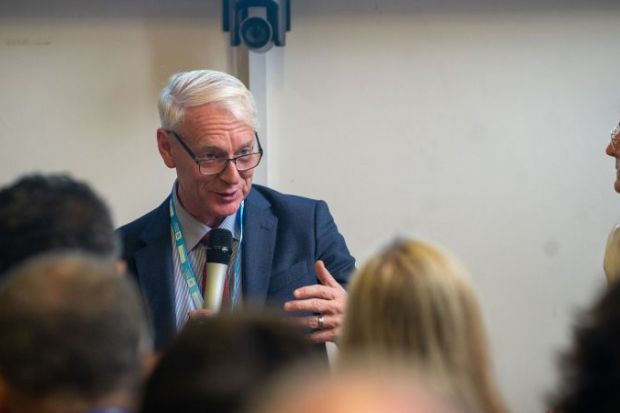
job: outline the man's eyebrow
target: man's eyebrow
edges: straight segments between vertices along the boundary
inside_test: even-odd
[[[237,150],[249,148],[252,148],[254,146],[254,142],[252,141],[249,142],[240,146]]]
[[[203,147],[196,149],[196,157],[200,157],[208,152],[220,154],[226,154],[227,151],[220,147],[216,145],[207,144]],[[237,148],[234,153],[236,153],[242,150],[250,148],[251,149],[254,145],[254,139]]]
[[[221,152],[225,153],[227,151],[223,149],[222,148],[215,145],[210,145],[208,144],[196,149],[199,152],[205,152],[209,151],[216,152]]]

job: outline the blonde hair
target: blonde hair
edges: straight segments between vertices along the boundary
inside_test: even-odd
[[[340,346],[342,359],[356,358],[363,354],[367,357],[402,359],[434,375],[448,378],[463,397],[473,398],[469,404],[479,407],[481,412],[496,413],[507,411],[494,382],[484,327],[478,304],[465,272],[457,262],[441,249],[419,241],[397,240],[382,253],[368,261],[354,277],[350,289]]]
[[[607,280],[610,285],[616,280],[620,279],[620,226],[616,225],[609,235],[606,246],[603,265],[604,270]]]
[[[429,381],[426,376],[418,375],[415,370],[404,370],[404,366],[396,366],[389,363],[368,363],[364,360],[358,360],[331,371],[326,371],[323,365],[300,365],[282,374],[261,388],[246,407],[245,413],[312,413],[317,411],[317,402],[320,402],[320,412],[328,413],[483,413],[472,410],[440,383]]]
[[[183,121],[185,109],[210,103],[220,103],[238,119],[242,121],[255,131],[257,127],[257,111],[255,102],[251,93],[240,80],[226,73],[212,70],[196,70],[185,72],[179,72],[170,77],[167,84],[161,92],[158,106],[160,119],[162,128],[173,131],[177,125]]]

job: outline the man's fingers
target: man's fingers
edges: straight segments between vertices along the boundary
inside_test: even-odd
[[[322,343],[330,341],[331,342],[335,342],[338,336],[339,332],[335,329],[328,329],[326,330],[318,330],[313,332],[310,336],[311,340],[316,343]]]
[[[284,304],[284,310],[288,312],[299,312],[303,311],[324,314],[333,314],[339,312],[338,307],[332,300],[328,300],[313,298],[308,299],[298,300],[289,301]]]
[[[321,259],[315,262],[315,269],[318,279],[323,285],[342,288],[340,285],[326,268],[324,263]]]
[[[343,287],[339,284],[329,272],[322,261],[318,260],[315,264],[315,270],[320,284],[305,286],[294,290],[295,299],[284,304],[284,310],[288,312],[309,312],[319,314],[317,315],[293,318],[292,322],[300,327],[312,330],[310,336],[311,340],[318,343],[336,340],[342,323],[347,294]]]
[[[293,326],[301,328],[308,328],[310,321],[306,319],[308,317],[287,317],[286,320],[289,323]]]
[[[207,318],[215,316],[216,314],[213,310],[207,309],[196,309],[198,310],[193,310],[188,312],[188,315],[189,319],[194,320]]]
[[[330,316],[323,316],[323,328],[318,330],[318,316],[301,317],[293,317],[289,320],[295,327],[312,329],[312,331],[309,335],[310,341],[317,343],[321,343],[329,341],[335,342],[338,336],[340,328],[340,324],[335,323],[336,320]]]
[[[294,295],[296,299],[319,298],[327,300],[331,300],[336,298],[335,292],[333,288],[324,286],[322,285],[316,284],[299,288],[294,291]]]
[[[320,315],[314,315],[312,316],[298,317],[294,317],[290,318],[290,323],[300,328],[305,328],[310,329],[316,332],[329,330],[340,327],[340,323],[338,318],[334,316],[324,315],[322,317],[322,323],[319,320]]]

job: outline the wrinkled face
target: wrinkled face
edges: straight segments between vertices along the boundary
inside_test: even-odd
[[[609,143],[606,148],[606,154],[610,156],[615,158],[616,179],[614,184],[614,188],[616,192],[620,193],[620,125],[612,133],[612,142]]]
[[[171,168],[176,168],[178,184],[178,196],[185,209],[198,220],[212,227],[218,226],[225,217],[234,213],[239,209],[241,203],[250,192],[254,170],[239,172],[233,162],[229,162],[224,170],[219,174],[206,176],[201,174],[197,164],[171,133],[160,128],[157,132],[158,147],[165,164]],[[209,157],[231,158],[248,152],[253,146],[255,141],[254,130],[240,120],[234,117],[231,113],[216,102],[186,109],[183,122],[175,129],[198,158]]]

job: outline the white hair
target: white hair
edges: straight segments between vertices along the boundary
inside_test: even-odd
[[[220,103],[236,117],[255,131],[257,127],[257,111],[255,102],[251,93],[241,81],[233,76],[223,72],[208,70],[195,70],[186,72],[180,72],[171,76],[161,93],[158,106],[162,129],[174,130],[182,121],[187,108],[216,102]]]

